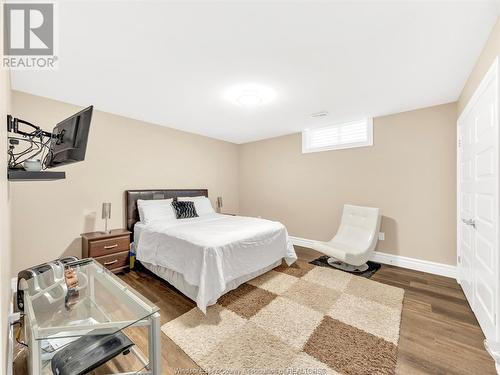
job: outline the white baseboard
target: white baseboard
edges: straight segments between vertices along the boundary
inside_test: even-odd
[[[312,244],[315,241],[307,239],[298,237],[290,236],[289,237],[293,244],[299,246],[306,247],[310,248]]]
[[[403,256],[390,254],[378,251],[375,251],[371,259],[373,261],[384,264],[387,264],[400,267],[438,275],[457,279],[456,278],[456,266],[450,265],[424,260],[417,259]],[[311,247],[313,240],[297,237],[289,236],[294,245],[306,247]]]
[[[373,261],[385,264],[388,264],[404,268],[420,271],[456,279],[456,266],[423,260],[413,258],[376,251],[372,257]]]

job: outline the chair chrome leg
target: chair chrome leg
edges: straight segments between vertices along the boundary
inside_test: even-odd
[[[354,266],[331,257],[327,259],[327,261],[329,265],[335,268],[345,271],[349,272],[360,273],[365,272],[369,268],[367,264],[366,263],[360,266]]]

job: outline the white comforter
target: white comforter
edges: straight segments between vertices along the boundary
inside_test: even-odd
[[[197,306],[205,313],[208,302],[222,296],[228,282],[237,278],[257,271],[272,264],[283,258],[289,265],[296,261],[297,257],[286,230],[281,223],[257,218],[212,214],[195,218],[174,220],[166,222],[156,222],[146,225],[142,230],[136,246],[138,260],[170,269],[183,275],[186,282],[198,287]]]

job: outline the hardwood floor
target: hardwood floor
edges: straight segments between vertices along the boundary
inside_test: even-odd
[[[493,361],[484,348],[483,342],[484,337],[459,285],[453,279],[395,267],[385,265],[371,278],[373,280],[405,289],[405,295],[402,318],[397,370],[398,374],[496,374]],[[121,277],[160,307],[162,324],[181,315],[193,307],[194,303],[167,286],[168,285],[147,273],[131,272]],[[175,368],[198,368],[171,340],[162,334],[163,365],[165,374],[173,374]],[[296,247],[299,258],[309,261],[316,258],[321,254],[309,249]]]
[[[384,265],[372,278],[373,280],[405,289],[405,294],[400,335],[397,374],[496,374],[493,361],[483,347],[484,336],[456,280],[401,268]],[[160,308],[161,320],[163,324],[183,314],[195,306],[193,302],[158,278],[147,272],[132,271],[119,277],[136,289]],[[180,374],[174,369],[197,369],[196,364],[165,335],[161,333],[162,347],[162,365],[164,374]],[[145,333],[138,328],[126,331],[141,349],[147,350],[147,342]],[[317,258],[320,254],[310,249],[295,247],[300,258],[308,261]],[[111,363],[95,373],[100,373],[122,366],[118,363]]]

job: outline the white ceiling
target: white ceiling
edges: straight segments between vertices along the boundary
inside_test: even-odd
[[[499,3],[495,1],[428,1],[342,2],[284,1],[180,2],[81,1],[58,4],[60,68],[56,71],[12,71],[13,89],[84,106],[92,104],[100,110],[237,143],[242,143],[290,133],[340,120],[387,114],[456,101],[499,14]],[[225,100],[222,95],[227,87],[247,81],[272,86],[278,95],[272,103],[255,108],[242,108]],[[327,118],[311,118],[310,113],[327,110],[330,114]]]

